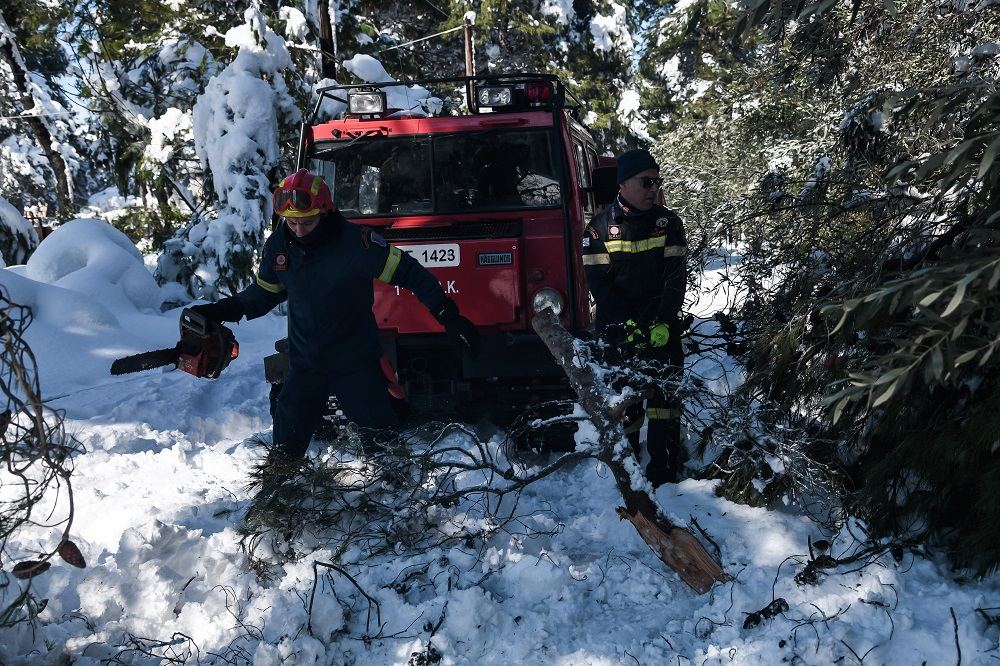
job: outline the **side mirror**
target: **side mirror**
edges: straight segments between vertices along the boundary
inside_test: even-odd
[[[617,176],[617,166],[599,166],[594,169],[591,174],[591,184],[590,191],[594,193],[595,203],[599,206],[607,206],[614,202],[616,196],[618,191]]]

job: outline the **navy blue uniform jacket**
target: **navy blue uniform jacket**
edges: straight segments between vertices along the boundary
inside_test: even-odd
[[[583,240],[583,263],[588,286],[597,306],[596,326],[599,333],[611,324],[621,324],[629,320],[648,325],[655,321],[667,323],[675,333],[686,289],[686,235],[680,218],[667,208],[659,205],[639,214],[627,215],[617,200],[613,205],[595,215],[585,232]],[[675,335],[670,338],[679,343],[679,336]]]
[[[382,355],[377,324],[372,308],[374,301],[373,279],[408,289],[430,310],[438,306],[447,298],[438,280],[411,256],[386,242],[374,230],[350,222],[337,211],[326,213],[315,233],[320,236],[306,245],[295,237],[283,222],[267,239],[255,283],[237,295],[249,319],[260,317],[284,301],[289,303],[289,350],[291,365],[314,373],[345,374],[370,364]]]

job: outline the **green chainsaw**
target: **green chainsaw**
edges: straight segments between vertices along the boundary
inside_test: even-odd
[[[225,326],[209,319],[186,307],[182,312],[179,323],[180,339],[175,347],[145,352],[115,360],[111,367],[111,375],[121,375],[171,365],[199,378],[216,379],[232,360],[238,357],[239,345],[232,331]]]

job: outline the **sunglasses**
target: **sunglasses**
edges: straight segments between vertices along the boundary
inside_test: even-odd
[[[274,191],[272,201],[274,212],[280,215],[290,209],[299,213],[307,213],[318,209],[313,196],[310,192],[296,189],[292,190],[279,189]]]
[[[641,178],[635,178],[640,182],[641,186],[645,189],[659,188],[663,182],[662,178],[656,177],[643,177]]]

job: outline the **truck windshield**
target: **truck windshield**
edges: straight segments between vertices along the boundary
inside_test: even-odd
[[[424,214],[553,207],[561,204],[559,168],[554,159],[549,131],[493,131],[475,133],[325,142],[317,146],[313,168],[333,187],[335,203],[347,217]]]

